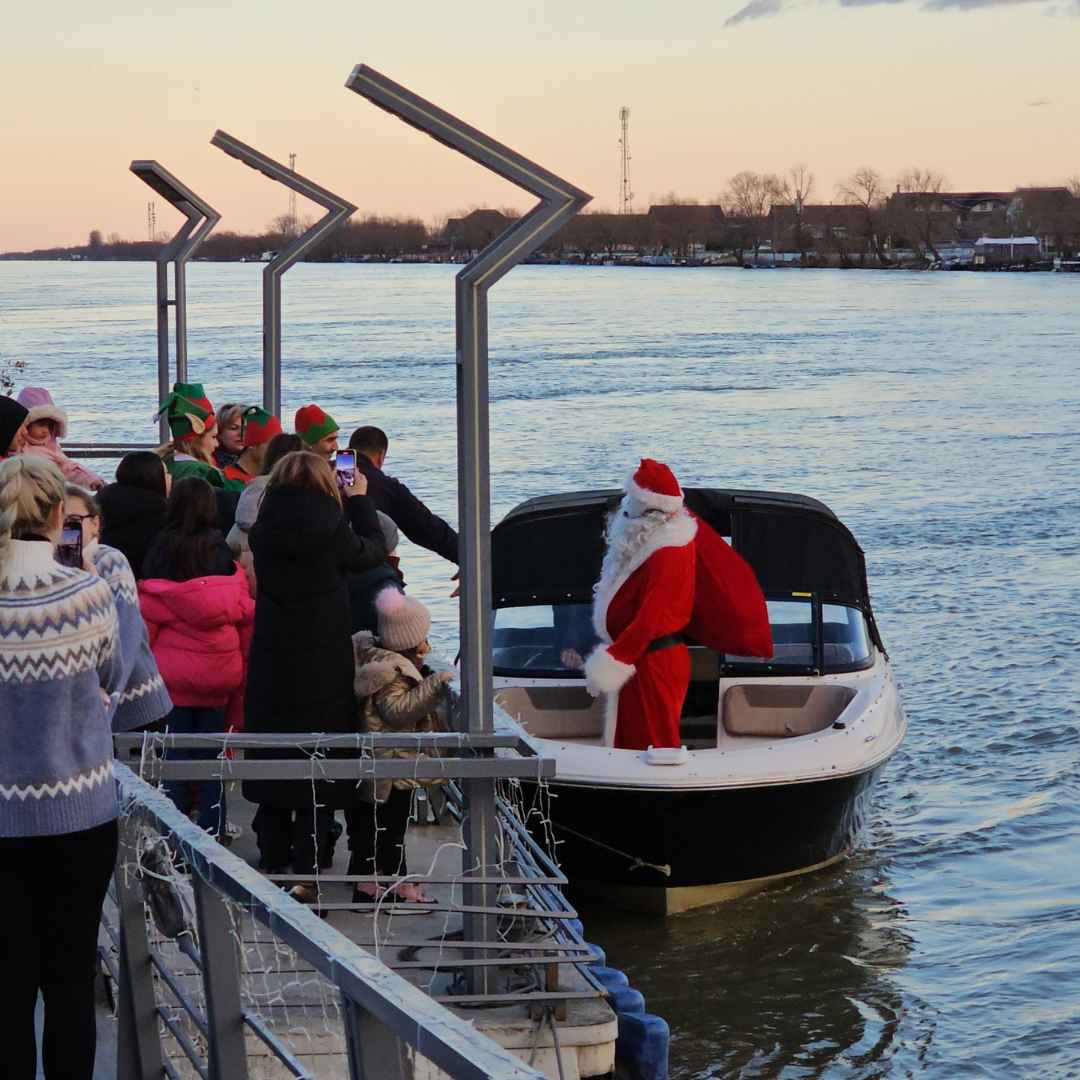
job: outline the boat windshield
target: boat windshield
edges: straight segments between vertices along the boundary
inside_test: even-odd
[[[768,607],[774,643],[774,656],[768,659],[727,655],[719,657],[722,667],[747,674],[800,673],[817,670],[832,672],[856,669],[870,665],[872,653],[867,623],[862,611],[853,606],[825,603],[817,605],[811,596],[799,596],[768,599]],[[591,604],[550,604],[501,608],[495,612],[493,635],[493,666],[500,675],[519,674],[540,677],[563,677],[580,675],[584,659],[599,641],[591,623]],[[815,629],[815,606],[820,607],[820,636]]]

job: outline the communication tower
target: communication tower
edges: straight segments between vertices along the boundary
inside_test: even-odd
[[[290,234],[294,236],[298,234],[297,205],[297,197],[295,191],[290,190],[288,217],[289,215]],[[289,170],[295,173],[296,153],[289,153]]]
[[[154,201],[147,202],[147,217],[148,239],[150,242],[154,242],[156,238],[156,209]]]
[[[631,158],[629,140],[629,127],[630,109],[626,105],[619,109],[620,135],[619,143],[620,149],[620,180],[618,205],[620,214],[631,214],[633,210],[633,195],[630,174],[630,164]]]

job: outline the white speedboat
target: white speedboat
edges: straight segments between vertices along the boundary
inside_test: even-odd
[[[685,504],[718,531],[753,566],[768,602],[775,652],[768,661],[716,653],[691,643],[692,677],[681,720],[682,750],[636,751],[604,745],[603,702],[588,695],[579,663],[595,643],[590,617],[592,588],[600,572],[606,516],[619,503],[620,491],[591,492],[535,498],[515,508],[493,531],[493,660],[497,704],[524,728],[537,752],[558,762],[548,809],[560,863],[578,896],[596,893],[609,904],[669,914],[755,891],[771,882],[831,865],[851,852],[866,817],[873,783],[904,737],[906,722],[891,667],[871,610],[863,554],[851,533],[823,503],[797,494],[687,488]]]

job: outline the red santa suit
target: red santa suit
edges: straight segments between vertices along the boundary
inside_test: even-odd
[[[689,652],[684,642],[664,640],[680,633],[690,621],[694,605],[696,521],[683,509],[681,488],[668,467],[646,458],[626,486],[627,496],[618,512],[642,521],[642,532],[623,555],[609,549],[595,594],[594,627],[602,643],[589,658],[584,669],[590,692],[606,694],[607,720],[604,740],[618,748],[679,747],[679,721],[690,678]],[[650,511],[659,511],[665,516],[653,526]],[[615,530],[608,543],[614,547]]]

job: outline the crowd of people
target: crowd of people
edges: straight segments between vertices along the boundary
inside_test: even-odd
[[[459,540],[453,528],[385,470],[389,438],[375,426],[358,427],[349,440],[356,467],[335,467],[340,431],[334,418],[314,403],[297,410],[291,433],[261,407],[228,402],[216,411],[199,383],[177,383],[160,409],[172,436],[163,447],[126,454],[110,484],[63,453],[69,419],[44,388],[0,398],[0,848],[0,939],[18,970],[28,972],[2,1022],[11,1077],[35,1076],[37,1052],[33,1012],[40,992],[46,1006],[42,1056],[46,1077],[91,1077],[95,1050],[93,990],[99,920],[116,855],[118,806],[111,735],[115,732],[302,734],[438,730],[446,726],[449,673],[426,666],[430,613],[407,589],[396,551],[400,534],[456,564]],[[254,824],[262,870],[301,878],[289,891],[301,902],[318,904],[318,869],[329,866],[343,810],[351,875],[401,878],[406,872],[404,841],[415,781],[302,780],[245,780],[242,794],[257,805]],[[235,833],[222,782],[169,782],[165,790],[181,810],[223,841]],[[356,883],[355,902],[431,903],[415,882]],[[174,751],[188,758],[216,758],[219,749]],[[250,757],[294,756],[302,751],[262,750]]]

